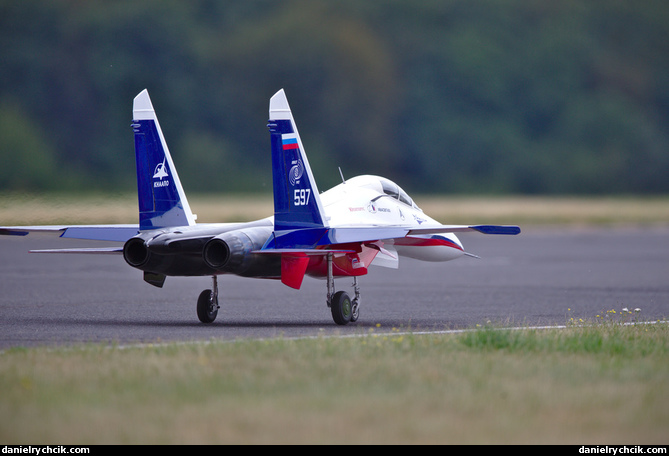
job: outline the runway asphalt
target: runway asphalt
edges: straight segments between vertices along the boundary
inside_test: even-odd
[[[598,314],[620,319],[621,308],[641,310],[634,316],[640,320],[655,320],[669,317],[669,228],[525,228],[520,236],[459,235],[467,251],[482,256],[481,260],[466,257],[447,263],[426,263],[401,258],[399,270],[372,268],[370,274],[361,278],[362,300],[359,322],[344,327],[335,325],[325,302],[325,281],[306,278],[301,291],[293,290],[276,281],[222,276],[219,280],[221,308],[216,322],[210,325],[199,324],[194,307],[199,291],[210,287],[211,278],[168,278],[163,290],[144,283],[141,272],[128,267],[121,256],[28,254],[28,249],[112,245],[37,235],[22,237],[0,236],[0,348],[100,342],[121,344],[221,339],[289,337],[340,334],[361,334],[396,329],[418,331],[473,327],[478,324],[535,325],[563,325],[571,318],[594,319]],[[337,289],[351,289],[351,279],[337,279]]]

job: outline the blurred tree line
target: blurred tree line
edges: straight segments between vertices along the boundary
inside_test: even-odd
[[[508,193],[540,194],[667,193],[669,189],[669,4],[664,0],[627,1],[619,0],[479,0],[376,0],[255,0],[233,1],[211,0],[0,0],[0,190],[133,190],[135,183],[133,138],[130,126],[133,97],[147,87],[187,191],[271,191],[269,136],[266,128],[268,100],[280,87],[285,89],[322,191],[339,181],[338,165],[347,177],[362,173],[386,175],[411,192]]]

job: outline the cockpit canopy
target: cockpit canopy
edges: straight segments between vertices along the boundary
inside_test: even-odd
[[[367,175],[354,177],[346,182],[361,187],[365,187],[375,190],[414,208],[421,210],[403,189],[391,180],[379,176]]]

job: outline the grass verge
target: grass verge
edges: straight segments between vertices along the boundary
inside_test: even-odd
[[[608,324],[553,330],[501,330],[485,328],[461,334],[421,335],[408,333],[366,334],[358,338],[276,339],[128,347],[87,346],[72,348],[11,349],[0,355],[0,440],[6,444],[201,443],[307,444],[354,443],[411,444],[448,443],[665,444],[669,425],[669,330],[665,324],[631,326]]]

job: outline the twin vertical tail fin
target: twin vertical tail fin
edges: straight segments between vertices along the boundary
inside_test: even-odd
[[[191,211],[158,121],[147,90],[143,91],[135,97],[133,107],[133,121],[132,126],[134,132],[137,172],[140,230],[195,225],[195,217]]]
[[[268,125],[271,137],[274,205],[274,237],[270,240],[271,248],[313,248],[327,232],[327,222],[316,184],[283,88],[271,98],[269,112],[270,119]]]
[[[317,187],[284,91],[280,90],[270,100],[268,125],[271,137],[274,206],[274,231],[262,250],[266,252],[281,252],[281,282],[288,286],[299,290],[309,263],[308,252],[314,254],[312,249],[322,243],[328,232],[327,222]]]
[[[270,99],[269,122],[271,138],[274,202],[274,235],[268,242],[267,248],[313,248],[327,232],[327,223],[317,187],[284,91],[280,90]],[[195,217],[192,213],[161,129],[147,90],[135,96],[133,107],[133,128],[135,140],[140,227],[140,231],[153,229],[195,225]]]

